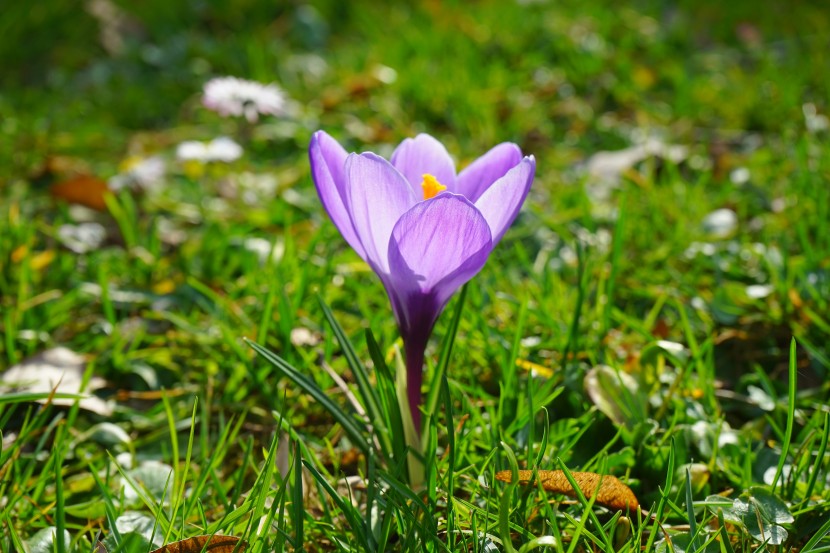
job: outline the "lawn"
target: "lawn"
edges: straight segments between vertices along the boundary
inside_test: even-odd
[[[693,2],[689,0],[558,0],[372,2],[235,0],[231,2],[13,1],[0,16],[0,432],[0,550],[38,552],[425,551],[830,552],[830,30],[830,13],[821,1]],[[430,322],[406,329],[406,302],[392,306],[384,288],[403,289],[353,239],[318,196],[322,165],[310,163],[308,148],[321,129],[349,152],[373,152],[388,160],[400,142],[426,132],[443,144],[460,171],[499,143],[513,143],[536,161],[533,182],[520,213],[476,275],[446,289],[450,298],[426,344],[422,387],[413,384],[412,348]],[[205,84],[226,75],[267,85],[269,108],[230,115],[210,102]],[[424,245],[424,258],[452,251],[453,237],[480,209],[464,199],[470,217],[448,218]],[[389,217],[377,193],[367,200],[366,226]],[[450,201],[443,193],[412,208]]]

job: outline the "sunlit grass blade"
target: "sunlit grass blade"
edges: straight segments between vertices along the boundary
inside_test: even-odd
[[[787,461],[787,457],[792,438],[794,424],[796,404],[797,380],[797,367],[796,344],[795,338],[791,338],[788,378],[788,391],[787,420],[781,453],[771,487],[774,490],[781,476],[784,466]],[[786,485],[782,484],[782,493],[786,493],[785,486]]]
[[[517,460],[514,453],[507,443],[502,442],[501,445],[508,462],[509,467],[512,473],[511,482],[506,485],[499,501],[499,511],[498,518],[499,528],[503,546],[507,553],[515,553],[516,551],[512,543],[510,527],[510,521],[511,503],[515,494],[516,487],[518,486],[519,480],[518,476],[519,472]]]
[[[428,545],[443,551],[450,551],[445,544],[437,540],[438,532],[437,520],[433,514],[436,509],[434,503],[428,504],[408,486],[386,473],[380,472],[379,476],[395,493],[389,495],[389,500],[395,502],[399,510],[399,516],[403,516],[412,523],[412,530],[422,538],[422,547]],[[422,512],[424,516],[419,516],[415,511],[416,509]]]
[[[371,382],[365,366],[358,357],[351,342],[329,308],[320,296],[318,296],[319,303],[327,321],[332,329],[350,368],[357,382],[359,392],[371,424],[375,426],[382,424],[385,420],[379,406],[380,402],[377,392]],[[387,454],[391,447],[387,432],[378,432],[377,436],[383,442],[381,446]]]
[[[568,364],[569,356],[578,349],[579,339],[579,328],[582,315],[582,311],[588,286],[588,279],[591,273],[586,267],[587,263],[584,247],[581,242],[577,241],[575,247],[577,255],[577,284],[578,282],[576,305],[574,306],[573,313],[567,339],[562,356],[562,366],[567,368]]]
[[[515,326],[513,340],[508,363],[503,367],[500,385],[499,406],[499,419],[503,427],[508,427],[516,417],[519,390],[517,361],[521,345],[521,339],[524,334],[527,315],[527,300],[525,299],[521,304],[518,317]]]
[[[405,462],[407,445],[404,433],[402,415],[398,402],[395,377],[391,373],[371,330],[367,328],[365,333],[368,350],[376,371],[377,379],[378,395],[382,414],[385,420],[385,428],[376,430],[389,432],[389,436],[392,456],[388,459],[394,463]]]
[[[442,382],[442,396],[444,400],[444,408],[446,416],[447,447],[448,451],[448,460],[445,475],[445,485],[448,497],[453,498],[455,491],[455,469],[457,453],[456,448],[454,422],[452,403],[448,381],[445,373]],[[447,526],[448,546],[452,551],[456,542],[455,527],[455,515],[452,501],[447,501]]]
[[[574,478],[570,471],[562,460],[557,458],[557,464],[564,474],[570,485],[573,489],[578,500],[585,512],[580,519],[579,526],[574,535],[574,539],[571,545],[571,550],[578,542],[578,535],[584,531],[585,522],[590,519],[593,523],[596,529],[600,534],[600,539],[592,538],[598,546],[604,546],[606,551],[613,551],[613,543],[610,536],[606,533],[602,525],[599,521],[593,509],[594,504],[598,495],[597,490],[594,490],[590,498],[586,498],[579,485]]]
[[[126,246],[128,250],[136,246],[137,242],[137,228],[135,216],[135,205],[130,195],[125,193],[117,196],[113,194],[105,194],[104,198],[107,208],[117,223],[120,230]]]
[[[613,232],[610,256],[610,272],[606,282],[605,295],[605,303],[602,315],[602,336],[607,335],[611,327],[611,315],[614,304],[615,294],[615,288],[621,260],[624,234],[626,221],[628,197],[624,196],[621,200]]]
[[[830,413],[825,411],[820,444],[818,450],[816,450],[816,460],[810,471],[810,475],[808,481],[805,491],[804,501],[809,502],[815,488],[819,475],[822,474],[822,468],[826,458],[826,454],[828,446],[828,439],[830,439]]]
[[[277,291],[277,287],[269,287],[265,300],[256,339],[258,343],[265,343],[267,338],[272,320],[272,313]]]
[[[717,517],[719,529],[720,541],[722,545],[723,551],[726,553],[734,553],[734,549],[731,542],[727,529],[723,513],[723,509],[718,508],[717,513]]]
[[[656,539],[659,532],[658,531],[661,525],[666,506],[670,503],[669,495],[671,491],[674,472],[675,470],[675,451],[674,440],[672,437],[672,442],[666,466],[666,480],[664,486],[660,486],[660,498],[656,507],[650,510],[650,514],[653,514],[653,522],[646,547],[644,551],[652,551]]]
[[[14,547],[14,551],[27,551],[23,544],[18,534],[10,516],[7,514],[4,518],[5,523],[4,525],[7,533],[8,533],[10,541]]]
[[[190,428],[184,462],[184,466],[179,475],[178,486],[173,488],[173,502],[171,508],[171,519],[175,520],[180,509],[187,510],[187,491],[188,477],[191,467],[191,462],[197,421],[198,397],[194,399],[189,427]],[[179,462],[179,458],[174,458],[174,467],[178,466]],[[177,474],[176,469],[173,474]]]
[[[56,549],[57,553],[66,553],[68,544],[65,541],[66,517],[65,508],[64,477],[62,472],[65,443],[64,444],[65,432],[65,427],[60,427],[56,435],[55,445],[53,449],[53,464],[55,488],[55,499],[56,503],[55,516],[56,533],[55,538]]]
[[[533,466],[541,466],[542,461],[546,453],[550,435],[550,420],[547,408],[543,407],[541,409],[544,415],[544,425],[542,431],[542,437],[539,444],[539,448]]]
[[[299,550],[303,549],[305,540],[304,529],[304,516],[305,512],[303,500],[303,492],[302,451],[295,443],[294,449],[292,499],[293,523],[294,527],[294,547]]]
[[[0,394],[0,406],[18,403],[24,403],[41,401],[53,399],[64,399],[81,400],[89,397],[88,394],[79,393],[49,392],[15,392]]]
[[[448,368],[456,335],[459,327],[469,284],[465,284],[461,289],[457,296],[456,307],[449,325],[446,330],[441,343],[441,351],[439,360],[429,385],[427,396],[424,405],[425,414],[422,441],[427,438],[427,432],[436,411],[441,388],[441,381]]]
[[[304,391],[310,395],[328,411],[343,428],[353,443],[365,454],[369,454],[371,447],[364,434],[365,428],[361,427],[354,417],[344,411],[340,406],[333,402],[329,396],[321,390],[311,378],[300,373],[280,357],[252,341],[246,340],[249,345],[277,369],[281,373],[287,377]]]
[[[340,512],[345,518],[354,533],[358,543],[364,550],[370,552],[376,550],[374,540],[366,521],[361,513],[348,501],[341,496],[329,483],[312,464],[303,459],[302,463],[311,474],[324,489]]]
[[[686,476],[685,481],[686,512],[687,519],[689,527],[689,533],[691,537],[691,545],[694,551],[700,549],[696,518],[695,516],[693,496],[691,482],[691,475],[688,466],[685,471]]]

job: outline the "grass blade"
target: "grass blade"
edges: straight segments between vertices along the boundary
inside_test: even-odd
[[[830,413],[825,412],[824,417],[823,431],[819,448],[817,451],[816,461],[810,472],[810,475],[805,492],[805,501],[809,501],[815,487],[818,477],[821,472],[821,467],[824,460],[828,444],[828,438],[830,438]]]
[[[389,435],[391,448],[389,461],[391,466],[406,458],[406,441],[404,433],[403,421],[398,402],[395,379],[384,359],[379,346],[371,330],[366,328],[366,341],[370,356],[374,364],[377,376],[378,395],[382,412],[385,419],[385,429],[376,429],[376,433],[385,430]]]
[[[292,504],[294,528],[294,547],[298,550],[303,550],[304,538],[304,519],[302,457],[301,449],[295,443],[294,448],[294,473],[292,495]]]
[[[424,420],[424,426],[422,430],[422,443],[424,443],[428,435],[428,429],[436,411],[441,388],[440,384],[444,374],[446,374],[454,343],[460,322],[469,284],[465,284],[458,295],[455,312],[442,341],[441,348],[441,355],[434,375],[430,383],[429,390],[425,404],[425,408],[426,416]]]
[[[269,362],[281,373],[287,377],[304,391],[310,395],[328,411],[342,427],[354,444],[365,454],[369,454],[370,446],[365,435],[365,431],[351,415],[347,413],[326,394],[319,387],[311,378],[299,372],[282,358],[256,343],[246,339],[246,343]]]
[[[361,514],[347,501],[343,499],[340,495],[328,482],[312,464],[305,460],[301,460],[302,464],[319,483],[328,494],[346,519],[354,532],[358,541],[367,552],[375,551],[373,539],[367,528],[366,523]]]
[[[686,500],[687,516],[689,527],[689,533],[691,537],[691,546],[694,551],[696,551],[700,549],[696,520],[694,511],[693,496],[691,484],[691,477],[689,468],[687,466],[686,471],[685,490]]]
[[[512,544],[509,521],[510,513],[510,504],[519,481],[518,474],[518,464],[514,453],[507,443],[501,442],[503,448],[512,474],[510,483],[506,485],[499,502],[499,517],[498,515],[499,528],[504,548],[507,553],[515,553],[516,551]]]
[[[774,491],[786,463],[789,448],[792,438],[796,404],[797,367],[796,358],[796,340],[792,337],[790,347],[788,391],[787,420],[784,439],[781,453],[771,488]],[[785,493],[785,486],[782,482],[782,493]]]
[[[367,370],[356,354],[354,348],[343,329],[338,323],[331,310],[323,300],[321,296],[317,296],[326,319],[331,327],[347,361],[350,369],[355,377],[361,397],[372,425],[376,425],[384,421],[379,405],[380,401],[374,386],[371,384]],[[386,440],[382,445],[387,451],[390,447],[386,433],[382,432],[378,434]]]

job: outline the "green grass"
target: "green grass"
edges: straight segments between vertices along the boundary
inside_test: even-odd
[[[248,0],[225,5],[160,2],[124,3],[123,47],[113,55],[96,40],[101,26],[89,13],[55,0],[3,17],[0,59],[7,77],[0,103],[0,370],[59,345],[86,355],[85,379],[106,379],[96,394],[111,403],[111,414],[91,413],[67,394],[20,391],[0,394],[0,551],[87,551],[100,539],[110,551],[142,551],[201,534],[243,537],[253,551],[717,551],[814,551],[830,551],[830,468],[827,454],[830,353],[830,130],[810,130],[804,111],[828,115],[830,16],[819,1],[782,9],[780,3],[616,2],[425,2],[376,6],[370,2],[276,3]],[[389,154],[397,141],[423,131],[442,139],[461,167],[498,142],[514,141],[538,160],[536,180],[522,214],[479,274],[441,316],[428,351],[422,453],[408,449],[396,397],[399,338],[383,287],[328,222],[310,180],[306,149],[312,132],[322,127],[349,149]],[[611,473],[631,486],[645,511],[619,514],[592,502],[494,481],[496,470],[524,468]],[[246,126],[202,109],[198,95],[205,79],[227,74],[281,84],[297,105],[291,115]],[[49,195],[51,186],[81,172],[106,179],[133,156],[162,155],[168,170],[158,191],[117,193],[100,212],[82,211]],[[681,163],[649,157],[625,171],[601,199],[594,196],[602,183],[583,169],[593,153],[627,148],[647,136],[688,148]],[[241,160],[195,171],[174,161],[177,143],[232,135],[246,150]],[[93,250],[79,254],[64,246],[61,227],[88,219],[103,226],[107,238]],[[737,213],[738,228],[722,238],[706,232],[702,220],[720,207]],[[249,238],[263,238],[273,251],[269,260],[243,247]],[[273,192],[256,192],[245,182],[273,178]],[[768,286],[759,297],[747,292],[751,285]]]

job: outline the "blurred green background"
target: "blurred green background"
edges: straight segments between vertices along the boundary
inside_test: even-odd
[[[602,123],[604,114],[640,127],[671,125],[676,134],[697,135],[711,129],[781,132],[781,122],[801,118],[800,106],[807,101],[825,105],[828,98],[828,13],[825,2],[738,1],[734,2],[648,1],[402,2],[181,1],[152,0],[133,2],[47,0],[7,3],[0,18],[2,155],[13,153],[4,173],[26,174],[45,153],[80,153],[101,162],[123,153],[133,132],[198,122],[200,115],[194,108],[202,84],[213,75],[232,75],[281,84],[305,109],[308,116],[334,127],[355,116],[383,138],[408,134],[413,126],[483,144],[510,138],[539,153],[540,149],[613,147],[623,142]],[[396,73],[381,75],[387,83],[375,82],[380,67],[389,67]]]

